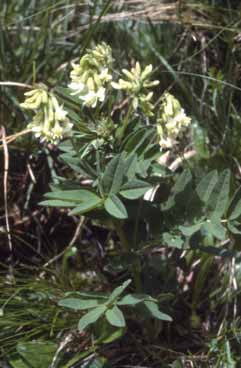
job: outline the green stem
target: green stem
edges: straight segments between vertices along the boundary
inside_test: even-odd
[[[138,276],[135,280],[136,288],[136,289],[138,292],[142,292],[141,272],[141,264],[139,256],[138,257],[137,259],[136,257],[133,263],[133,269],[135,269],[134,273]],[[137,249],[138,238],[137,240],[138,233],[138,230],[140,215],[143,203],[143,200],[141,199],[140,198],[139,202],[136,219],[134,229],[134,231],[133,246],[136,251]]]
[[[119,238],[122,246],[124,250],[125,253],[129,253],[131,252],[131,248],[129,244],[129,242],[126,236],[122,226],[119,221],[114,221],[114,227]]]
[[[127,127],[129,123],[130,116],[132,112],[132,106],[129,106],[127,113],[122,124],[117,130],[117,140],[118,140],[120,144],[123,138]]]
[[[132,264],[132,271],[135,284],[135,286],[137,293],[141,293],[142,291],[141,271],[141,264],[139,259],[136,259]]]
[[[142,290],[141,273],[141,267],[140,260],[135,258],[131,265],[131,272],[133,276],[134,281],[136,290],[140,294]],[[114,221],[114,226],[117,234],[119,238],[125,254],[126,252],[127,254],[132,252],[132,249],[127,237],[126,236],[125,232],[124,232],[122,224],[118,221]]]

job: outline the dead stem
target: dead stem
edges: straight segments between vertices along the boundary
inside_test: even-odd
[[[4,200],[5,220],[7,233],[8,243],[10,254],[11,257],[13,249],[12,243],[12,240],[10,230],[9,218],[8,205],[8,200],[7,196],[8,190],[8,178],[9,162],[8,145],[7,147],[6,134],[5,128],[3,125],[1,128],[1,133],[3,145],[4,159],[4,175],[3,179],[4,195]]]

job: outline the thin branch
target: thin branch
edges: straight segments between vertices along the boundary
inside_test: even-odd
[[[28,84],[15,82],[9,81],[0,81],[0,86],[6,86],[15,87],[26,88],[30,89],[34,87],[33,86]]]
[[[8,205],[8,200],[7,196],[8,190],[8,177],[9,163],[9,159],[8,148],[6,138],[6,132],[4,126],[2,126],[1,129],[2,140],[3,144],[4,160],[4,175],[3,179],[4,195],[4,201],[5,219],[8,242],[10,254],[11,256],[13,251],[12,240],[10,230],[9,218]]]
[[[26,129],[18,133],[8,136],[5,137],[5,142],[8,144],[12,142],[17,139],[17,138],[21,136],[29,133],[33,131],[30,129]],[[5,145],[3,143],[1,146],[0,144],[0,148],[1,148]],[[1,139],[2,141],[4,140],[2,139]]]
[[[79,223],[77,227],[73,236],[73,237],[70,242],[64,250],[57,255],[51,259],[46,263],[42,266],[45,268],[49,266],[49,265],[55,262],[61,258],[74,244],[81,233],[82,227],[84,223],[85,218],[82,216],[80,219]]]

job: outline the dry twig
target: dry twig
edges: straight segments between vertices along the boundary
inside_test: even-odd
[[[8,148],[6,138],[6,132],[4,127],[2,125],[1,129],[1,133],[3,145],[4,159],[4,173],[3,180],[4,196],[4,200],[5,220],[7,233],[8,243],[10,254],[11,256],[13,251],[12,240],[10,230],[9,218],[8,205],[8,200],[7,196],[8,192],[8,177],[9,163],[9,159]]]

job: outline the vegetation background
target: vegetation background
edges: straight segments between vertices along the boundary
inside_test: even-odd
[[[37,368],[54,367],[58,359],[58,367],[202,367],[229,368],[241,366],[240,340],[241,336],[240,303],[241,269],[240,251],[225,256],[219,252],[216,256],[197,251],[190,254],[184,268],[174,251],[171,258],[167,253],[158,258],[155,282],[162,285],[161,292],[170,294],[174,322],[169,326],[160,326],[160,334],[149,342],[142,340],[140,326],[132,324],[124,337],[107,344],[94,344],[90,336],[78,333],[75,328],[79,317],[75,314],[63,314],[55,302],[62,296],[64,291],[90,287],[98,290],[100,283],[107,290],[121,279],[121,275],[102,270],[102,277],[94,267],[98,261],[97,242],[104,244],[109,235],[106,230],[82,218],[70,217],[62,210],[47,210],[37,205],[57,174],[67,169],[58,161],[56,148],[49,146],[42,147],[30,134],[19,137],[1,151],[1,169],[0,282],[0,365],[7,368]],[[197,157],[196,164],[201,173],[213,168],[230,168],[238,182],[241,176],[241,126],[240,109],[241,75],[241,6],[239,0],[181,0],[177,1],[133,0],[82,0],[1,0],[0,9],[0,125],[4,127],[8,136],[17,134],[26,128],[28,117],[19,106],[27,85],[43,81],[50,86],[66,84],[72,62],[78,60],[88,47],[103,41],[111,45],[118,68],[128,67],[134,59],[144,65],[153,64],[160,83],[160,92],[170,90],[179,98],[193,122],[192,136]],[[6,216],[11,230],[12,248],[7,237]],[[7,192],[8,199],[8,214],[4,206]],[[187,137],[187,151],[193,149]]]

